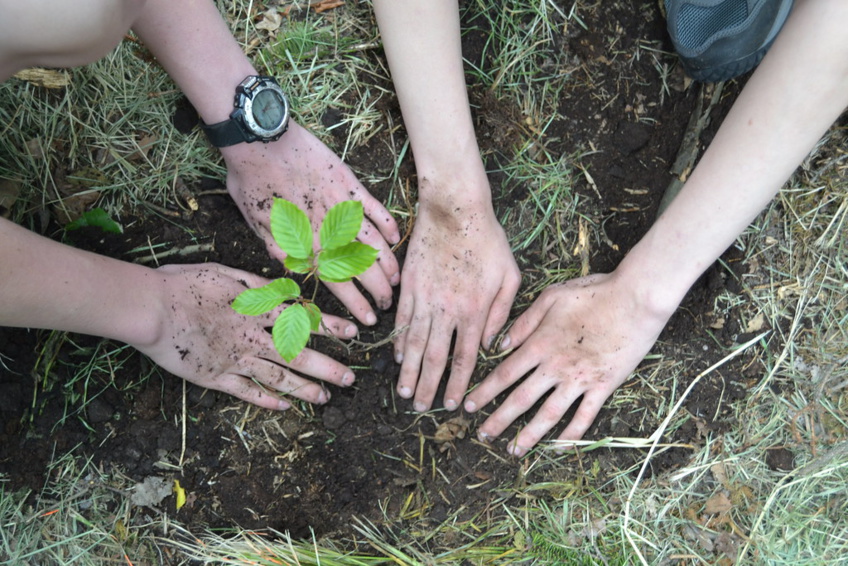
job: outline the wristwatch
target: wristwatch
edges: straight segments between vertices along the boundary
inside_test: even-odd
[[[289,106],[287,98],[275,79],[271,77],[253,75],[244,79],[237,87],[234,102],[235,109],[230,115],[230,119],[211,125],[201,122],[201,127],[212,145],[216,147],[226,147],[245,142],[250,143],[257,141],[267,143],[279,139],[287,130],[289,118]]]

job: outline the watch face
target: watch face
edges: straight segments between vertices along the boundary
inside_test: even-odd
[[[272,131],[279,127],[283,120],[285,115],[285,108],[286,104],[280,94],[270,88],[259,92],[254,97],[251,110],[256,123],[261,129]]]

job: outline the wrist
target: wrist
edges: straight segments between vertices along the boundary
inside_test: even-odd
[[[266,143],[261,142],[241,143],[219,148],[228,168],[237,168],[245,165],[256,166],[257,160],[267,159],[270,154],[281,155],[290,152],[296,152],[298,148],[303,148],[307,144],[302,135],[307,131],[291,118],[288,123],[288,128],[279,139]]]
[[[465,157],[425,162],[421,159],[416,158],[416,169],[418,180],[418,199],[421,207],[437,210],[450,215],[462,214],[466,215],[470,212],[493,212],[492,205],[491,188],[481,159],[476,152]]]
[[[130,291],[124,295],[125,299],[117,304],[110,318],[109,328],[97,334],[129,344],[137,348],[152,344],[160,339],[165,327],[164,321],[171,315],[168,306],[169,302],[165,277],[159,270],[130,264],[120,266],[126,270],[126,282],[133,281],[124,288]]]
[[[694,282],[703,270],[695,270],[692,263],[675,262],[666,254],[651,247],[650,232],[622,261],[613,273],[620,283],[621,288],[632,297],[636,309],[648,316],[663,318],[667,319],[673,314]]]

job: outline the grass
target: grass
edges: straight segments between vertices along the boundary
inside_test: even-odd
[[[50,468],[48,476],[53,478],[38,495],[24,492],[10,493],[0,484],[0,557],[4,564],[37,564],[41,565],[78,564],[103,565],[127,562],[130,555],[137,561],[145,559],[160,563],[158,554],[143,524],[139,527],[131,525],[134,515],[129,499],[124,492],[114,486],[116,479],[96,468],[89,461],[79,460],[70,454],[58,455]]]
[[[606,402],[611,408],[633,407],[637,398],[645,410],[627,415],[639,437],[584,442],[578,455],[560,455],[542,445],[524,460],[516,484],[498,487],[487,510],[462,519],[456,513],[435,526],[426,520],[427,493],[418,493],[403,506],[403,517],[385,516],[378,524],[361,519],[347,539],[292,540],[287,533],[234,530],[189,532],[166,512],[148,515],[130,505],[131,482],[116,471],[99,470],[75,453],[55,455],[47,485],[38,493],[0,491],[0,559],[17,564],[171,563],[176,564],[623,564],[826,564],[838,562],[848,549],[848,418],[848,257],[845,128],[836,125],[779,196],[735,242],[749,269],[739,277],[740,291],[720,294],[713,308],[716,318],[735,317],[754,340],[738,353],[751,387],[732,407],[734,426],[722,431],[704,430],[697,444],[686,446],[686,460],[666,474],[651,474],[652,464],[670,450],[668,433],[700,418],[688,410],[687,398],[670,396],[684,381],[722,379],[729,366],[697,367],[696,345],[660,344],[632,379]],[[70,87],[53,92],[13,80],[0,86],[0,177],[21,179],[24,190],[13,210],[13,219],[38,230],[38,210],[67,206],[68,193],[90,193],[116,218],[131,209],[174,210],[178,178],[189,184],[203,176],[223,177],[221,161],[197,137],[175,133],[168,120],[179,93],[130,40],[105,60],[72,72]],[[466,3],[464,17],[488,36],[479,60],[468,60],[469,81],[520,109],[522,141],[495,171],[502,190],[522,197],[499,214],[525,275],[516,310],[523,309],[545,286],[582,274],[593,249],[610,244],[593,203],[578,199],[575,183],[595,185],[581,161],[587,154],[557,155],[544,145],[561,99],[576,80],[599,84],[598,97],[610,97],[600,77],[579,66],[562,46],[563,37],[585,28],[597,4],[540,2]],[[375,52],[380,46],[368,7],[351,5],[319,15],[305,5],[296,5],[274,33],[256,29],[258,8],[251,2],[236,0],[221,5],[238,38],[260,67],[284,79],[300,120],[343,156],[388,131],[393,170],[361,172],[364,183],[392,182],[389,206],[402,219],[413,219],[415,195],[398,171],[409,150],[404,135],[380,107],[390,97],[388,72]],[[120,366],[124,352],[113,345],[81,346],[64,333],[44,333],[34,376],[45,388],[61,386],[53,381],[60,349],[71,350],[75,377],[60,387],[67,399],[66,418],[77,418]],[[637,51],[654,62],[656,88],[657,100],[668,97],[674,59],[652,46],[640,43]],[[637,454],[624,469],[603,470],[592,450],[612,455],[627,451]],[[792,471],[775,468],[770,458],[781,450],[794,456]],[[612,57],[624,54],[612,44]]]

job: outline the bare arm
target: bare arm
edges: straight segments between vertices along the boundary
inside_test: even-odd
[[[330,395],[323,387],[290,371],[285,365],[310,376],[339,385],[351,385],[354,374],[343,365],[314,351],[306,350],[290,364],[283,364],[265,328],[271,324],[270,317],[246,317],[235,313],[230,306],[232,299],[247,286],[256,287],[267,283],[263,278],[215,264],[166,266],[155,270],[78,250],[39,236],[0,217],[0,326],[58,329],[112,338],[129,344],[151,357],[157,364],[174,374],[208,388],[220,390],[269,409],[286,409],[289,403],[268,392],[279,391],[312,402],[326,402]],[[352,337],[357,330],[352,323],[327,315],[324,322],[339,337]]]
[[[323,387],[287,369],[340,385],[350,385],[355,377],[348,367],[307,349],[290,364],[283,364],[266,331],[271,318],[238,316],[229,304],[246,286],[262,286],[266,281],[252,274],[214,264],[167,266],[154,270],[77,250],[38,236],[0,218],[0,325],[67,330],[117,339],[134,346],[170,372],[207,387],[224,391],[267,408],[280,409],[289,405],[268,391],[279,391],[313,402],[326,402],[330,395]],[[27,65],[80,65],[105,54],[142,12],[139,28],[209,122],[224,118],[232,102],[234,85],[253,71],[210,1],[82,0],[73,4],[47,0],[22,8],[17,4],[0,0],[0,79]],[[321,167],[341,165],[336,156],[301,128],[295,127],[288,143],[267,148],[237,148],[227,157],[230,168],[230,191],[244,197],[238,201],[245,211],[250,189],[277,187],[278,176],[295,188],[322,187]],[[391,239],[394,223],[383,207],[363,191],[346,167],[339,166],[336,174],[346,189],[355,191]],[[394,257],[389,252],[372,282],[379,298],[387,293]],[[327,315],[325,325],[338,337],[352,337],[357,329],[351,322]],[[374,314],[367,302],[351,284],[337,290],[354,289],[347,302],[362,319]],[[383,240],[372,225],[359,235],[363,241]],[[329,203],[335,195],[321,195]],[[356,308],[357,301],[365,302],[365,308]],[[308,156],[292,158],[292,152]],[[253,225],[261,233],[259,219]]]
[[[548,288],[510,330],[506,346],[519,348],[489,375],[466,399],[466,409],[477,410],[528,372],[533,372],[481,426],[479,433],[484,439],[496,437],[543,396],[549,395],[536,415],[509,445],[510,452],[521,456],[557,425],[571,404],[583,395],[579,408],[559,437],[563,440],[579,439],[588,429],[607,397],[628,377],[650,348],[691,285],[765,206],[848,103],[848,38],[843,25],[848,19],[848,4],[841,0],[801,0],[774,45],[743,91],[681,193],[611,275],[599,274]]]
[[[360,278],[365,288],[374,298],[379,307],[388,308],[392,298],[391,286],[399,281],[399,267],[388,245],[399,240],[398,226],[383,205],[369,194],[345,164],[331,151],[307,131],[292,121],[288,130],[279,141],[270,143],[238,144],[221,150],[228,167],[227,185],[230,193],[251,226],[264,241],[271,255],[281,260],[283,256],[270,235],[267,202],[274,196],[281,196],[303,207],[307,201],[316,230],[326,211],[337,202],[353,198],[362,201],[367,219],[359,235],[361,241],[379,249],[378,263]],[[146,6],[133,28],[192,102],[205,122],[211,124],[228,119],[236,87],[246,76],[257,73],[233,37],[211,0],[147,0]],[[369,302],[352,283],[328,285],[355,317],[369,325],[376,322],[376,316]]]
[[[505,322],[521,278],[503,231],[493,212],[490,188],[479,153],[468,102],[461,53],[458,5],[452,0],[425,0],[411,1],[375,0],[374,7],[413,151],[418,178],[419,208],[403,271],[396,327],[408,329],[395,342],[396,357],[402,364],[398,390],[402,397],[415,399],[414,408],[419,411],[429,409],[447,363],[452,336],[457,335],[444,403],[446,408],[456,409],[465,393],[481,343],[486,348]]]

